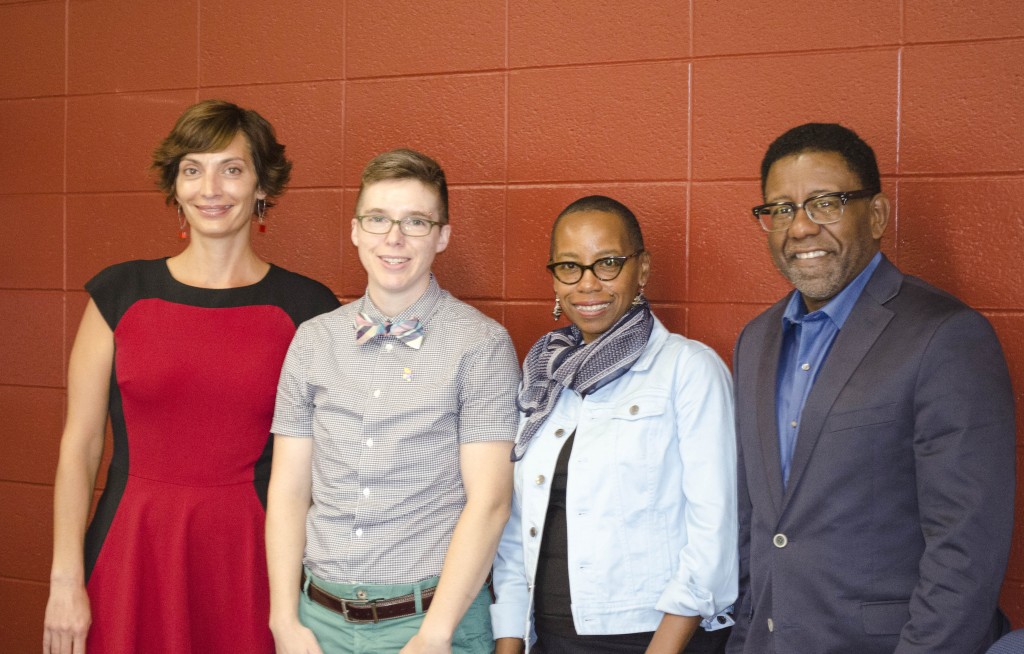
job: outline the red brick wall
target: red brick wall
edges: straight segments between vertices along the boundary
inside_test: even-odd
[[[1024,183],[1024,15],[1017,0],[844,0],[756,3],[745,0],[505,0],[333,1],[205,0],[154,2],[0,0],[0,315],[0,652],[29,652],[38,649],[50,558],[51,486],[62,419],[66,357],[85,299],[82,282],[108,263],[176,252],[176,220],[147,176],[148,154],[184,107],[200,98],[223,97],[258,109],[274,123],[296,163],[293,184],[258,239],[260,251],[277,263],[321,279],[345,298],[361,294],[365,279],[346,234],[360,168],[373,153],[402,144],[425,150],[447,166],[452,188],[453,245],[436,266],[443,285],[507,324],[521,353],[550,323],[551,287],[543,265],[549,224],[561,206],[584,193],[607,192],[632,205],[642,220],[655,261],[649,294],[670,327],[711,344],[727,359],[740,326],[788,289],[769,263],[762,235],[746,212],[758,199],[757,166],[767,143],[786,128],[808,120],[840,121],[858,131],[875,147],[896,211],[884,248],[899,265],[961,296],[991,318],[1006,348],[1024,415]],[[1017,625],[1024,626],[1024,524],[1020,526],[1002,599]]]

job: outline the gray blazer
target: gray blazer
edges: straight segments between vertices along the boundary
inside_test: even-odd
[[[883,258],[839,334],[805,404],[787,489],[781,485],[775,394],[785,298],[747,325],[737,343],[734,361],[737,418],[740,539],[740,596],[728,652],[754,654],[981,653],[997,638],[1003,625],[996,604],[1009,553],[1013,518],[1015,435],[1013,398],[1005,358],[990,324],[979,314],[948,294],[900,271]]]

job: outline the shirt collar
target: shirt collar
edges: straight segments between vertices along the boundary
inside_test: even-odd
[[[795,291],[790,298],[783,315],[783,327],[800,322],[809,316],[815,317],[819,315],[827,316],[837,327],[841,329],[872,275],[880,263],[882,256],[881,252],[877,252],[861,272],[841,291],[819,310],[809,313],[799,291]]]
[[[667,340],[669,334],[667,330],[656,316],[652,316],[654,320],[653,328],[644,351],[632,367],[631,370],[640,371],[645,370],[651,366],[655,361],[659,350],[663,342]]]
[[[375,306],[367,292],[362,296],[360,311],[365,312],[371,319],[396,323],[408,319],[417,318],[426,326],[439,299],[445,294],[431,272],[427,289],[413,304],[396,316],[386,316]]]

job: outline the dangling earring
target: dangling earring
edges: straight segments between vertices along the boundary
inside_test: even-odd
[[[645,288],[641,286],[638,291],[637,295],[635,297],[632,301],[632,306],[636,306],[642,304],[646,299],[643,292]]]
[[[559,298],[556,296],[553,310],[552,311],[553,318],[556,322],[562,314],[562,311]]]
[[[258,229],[260,233],[266,233],[265,216],[267,207],[265,199],[259,199],[256,201],[257,221],[259,226]]]
[[[179,238],[184,241],[188,235],[187,229],[186,231],[187,222],[183,214],[182,208],[180,204],[177,204],[177,213],[179,221]]]

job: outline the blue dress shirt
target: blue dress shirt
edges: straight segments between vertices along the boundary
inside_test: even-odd
[[[821,309],[808,313],[801,294],[794,291],[783,315],[782,323],[783,335],[777,379],[776,406],[781,467],[784,487],[788,482],[789,473],[803,409],[810,390],[824,363],[835,339],[883,256],[878,252],[860,274]]]

